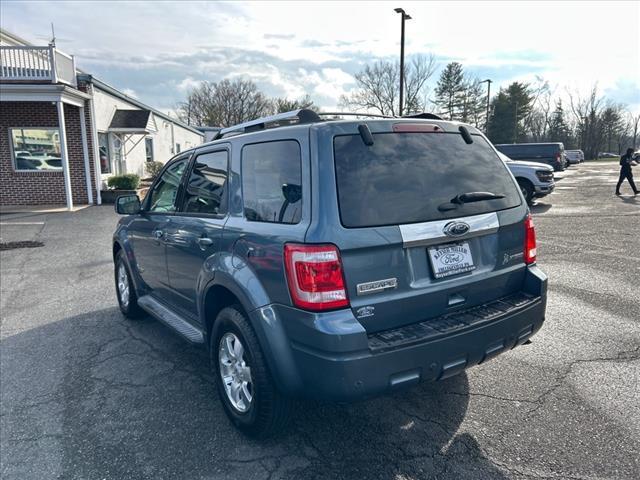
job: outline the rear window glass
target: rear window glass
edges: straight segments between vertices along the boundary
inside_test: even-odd
[[[242,151],[242,186],[245,218],[252,221],[293,224],[299,223],[301,218],[302,192],[301,154],[299,144],[292,140],[246,145]]]
[[[521,202],[519,194],[507,169],[488,143],[481,136],[473,136],[474,142],[467,145],[460,134],[444,133],[384,133],[374,135],[374,145],[366,146],[359,135],[335,136],[334,141],[334,153],[341,221],[345,227],[367,227],[414,223],[486,213],[518,206]],[[452,210],[443,211],[437,208],[461,194],[479,191],[501,194],[504,198],[463,204]]]

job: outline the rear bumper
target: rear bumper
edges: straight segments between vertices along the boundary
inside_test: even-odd
[[[320,314],[312,314],[281,305],[272,305],[253,312],[254,321],[263,322],[267,316],[272,326],[279,324],[287,340],[279,344],[285,350],[277,351],[268,346],[266,353],[277,384],[286,394],[337,401],[353,401],[393,391],[423,381],[432,381],[450,377],[463,371],[468,367],[482,363],[525,342],[540,329],[544,321],[546,302],[546,277],[536,266],[528,268],[524,291],[486,305],[445,315],[438,318],[388,331],[367,334],[349,310]]]

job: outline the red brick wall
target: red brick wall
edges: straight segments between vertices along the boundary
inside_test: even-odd
[[[11,154],[9,127],[58,127],[58,119],[56,105],[49,102],[1,102],[0,107],[0,204],[9,205],[66,204],[64,181],[62,171],[48,171],[16,172]],[[88,201],[85,176],[80,123],[79,108],[65,104],[64,108],[71,181],[74,204],[82,204]]]

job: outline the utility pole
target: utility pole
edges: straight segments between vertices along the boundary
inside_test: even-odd
[[[488,134],[489,127],[489,123],[490,101],[490,86],[493,80],[489,79],[484,80],[479,83],[487,83],[487,91],[486,112],[485,133]]]
[[[404,49],[405,27],[405,20],[408,20],[412,18],[410,15],[406,14],[402,8],[395,8],[394,11],[401,14],[401,41],[400,64],[400,80],[399,103],[399,116],[402,116],[403,112],[403,108],[404,80]]]

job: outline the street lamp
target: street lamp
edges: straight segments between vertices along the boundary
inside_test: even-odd
[[[405,12],[402,8],[395,8],[394,11],[401,14],[401,41],[400,64],[400,82],[399,105],[399,116],[402,116],[403,109],[404,69],[404,48],[405,26],[405,20],[410,20],[412,17]]]
[[[487,83],[487,92],[486,113],[485,133],[488,133],[489,120],[490,102],[490,86],[493,80],[487,79],[484,80],[479,83]]]

